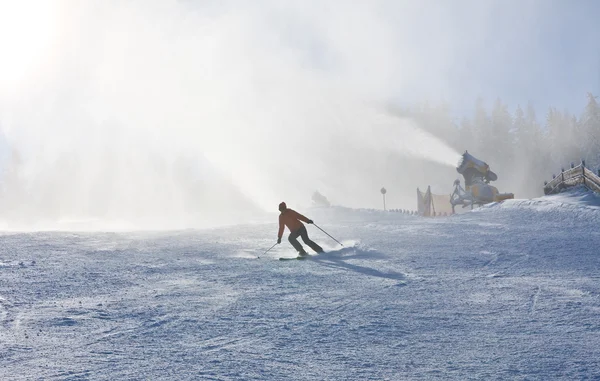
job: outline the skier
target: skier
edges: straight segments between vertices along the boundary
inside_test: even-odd
[[[316,252],[320,254],[324,250],[316,243],[309,239],[306,228],[301,221],[303,221],[312,225],[313,221],[291,209],[288,209],[284,201],[279,204],[279,210],[281,213],[279,216],[279,230],[277,243],[281,244],[281,239],[286,225],[290,231],[288,239],[294,248],[298,251],[300,256],[304,256],[308,255],[301,244],[297,240],[299,236],[302,238],[303,242]]]

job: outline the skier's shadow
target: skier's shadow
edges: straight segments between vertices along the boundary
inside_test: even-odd
[[[310,259],[325,267],[337,268],[355,272],[370,276],[400,281],[406,281],[406,275],[402,273],[394,271],[384,272],[376,269],[345,262],[350,259],[358,259],[365,258],[372,259],[383,258],[386,256],[379,252],[370,250],[366,251],[355,248],[345,248],[332,253],[319,255]]]

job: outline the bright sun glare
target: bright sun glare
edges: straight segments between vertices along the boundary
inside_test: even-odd
[[[0,0],[0,89],[13,91],[22,86],[43,67],[48,54],[52,46],[56,31],[57,2],[46,0]]]

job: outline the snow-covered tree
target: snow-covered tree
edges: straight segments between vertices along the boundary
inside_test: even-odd
[[[580,126],[582,135],[580,142],[580,146],[582,150],[582,155],[589,165],[598,166],[600,165],[600,105],[599,105],[596,97],[592,94],[588,92],[588,101],[582,117]]]
[[[483,99],[481,97],[476,100],[475,106],[475,110],[473,122],[474,128],[474,141],[475,145],[472,149],[472,152],[487,151],[493,143],[491,135],[490,119],[487,112],[485,108]]]
[[[514,149],[512,143],[511,131],[512,127],[512,117],[506,105],[502,103],[500,99],[497,99],[494,106],[491,117],[491,122],[490,137],[492,143],[488,152],[490,153],[490,160],[495,161],[500,168],[508,170],[512,167],[513,161]]]

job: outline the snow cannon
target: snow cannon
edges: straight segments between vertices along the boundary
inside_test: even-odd
[[[456,205],[462,205],[463,207],[476,205],[480,205],[514,198],[514,194],[510,193],[499,193],[498,189],[488,183],[498,180],[497,175],[491,171],[488,164],[476,158],[472,155],[465,151],[460,160],[456,169],[464,177],[465,185],[464,190],[460,184],[460,180],[457,179],[454,184],[455,188],[450,200],[453,210]]]

